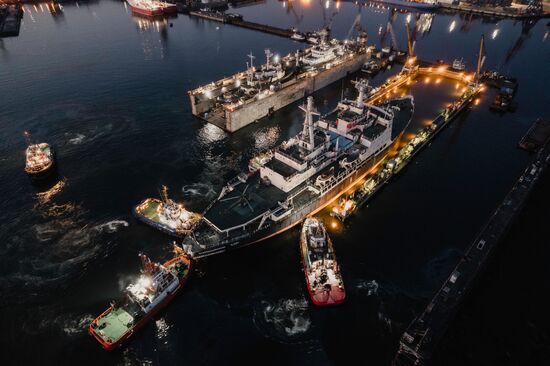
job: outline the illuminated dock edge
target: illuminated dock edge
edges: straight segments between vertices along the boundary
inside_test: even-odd
[[[485,267],[488,260],[494,252],[498,244],[507,232],[522,209],[533,188],[548,165],[550,158],[550,145],[547,141],[543,148],[529,164],[514,185],[467,250],[465,254],[426,307],[424,311],[412,321],[400,339],[399,348],[393,361],[393,366],[423,365],[429,362],[437,345],[445,333],[450,322],[454,317],[463,301],[474,285],[476,280]]]

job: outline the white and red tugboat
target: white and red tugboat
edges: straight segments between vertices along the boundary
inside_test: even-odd
[[[302,229],[300,241],[300,250],[308,291],[314,305],[321,306],[337,305],[344,302],[346,295],[342,278],[336,258],[331,240],[322,221],[316,218],[309,217],[305,219]]]
[[[191,260],[183,255],[174,258],[163,264],[153,263],[146,255],[140,254],[143,267],[141,275],[135,283],[131,284],[126,288],[125,295],[121,301],[111,303],[111,306],[90,324],[88,331],[106,350],[113,350],[119,346],[144,325],[162,308],[173,299],[186,282],[191,272],[192,264]]]

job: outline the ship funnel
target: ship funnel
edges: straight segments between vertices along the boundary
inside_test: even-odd
[[[365,96],[368,88],[368,80],[364,79],[360,79],[360,80],[354,82],[355,86],[359,93],[357,98],[356,101],[356,106],[359,108],[363,108]]]

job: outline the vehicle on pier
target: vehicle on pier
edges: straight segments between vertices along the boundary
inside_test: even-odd
[[[340,271],[336,258],[332,242],[322,221],[318,218],[310,217],[305,219],[302,228],[300,239],[300,252],[308,291],[313,304],[317,306],[325,306],[338,305],[344,302],[346,295],[342,277]]]
[[[385,158],[397,143],[412,117],[414,106],[412,95],[392,100],[378,106],[366,104],[368,85],[365,80],[354,83],[359,92],[355,100],[343,99],[332,112],[314,121],[314,116],[319,116],[314,107],[312,97],[308,97],[306,105],[300,108],[306,113],[302,131],[272,150],[273,156],[261,160],[258,174],[243,172],[227,183],[218,196],[208,207],[199,223],[183,240],[183,249],[195,258],[216,254],[266,239],[300,223],[305,217],[322,209],[345,192],[349,187],[364,177]]]
[[[136,282],[127,286],[124,297],[120,300],[112,303],[109,308],[91,323],[88,329],[89,334],[95,338],[105,350],[113,350],[119,346],[148,322],[162,308],[170,302],[185,284],[191,272],[192,264],[191,260],[185,256],[179,256],[170,260],[163,264],[151,262],[149,258],[140,253],[142,264],[142,273]]]
[[[166,186],[162,186],[161,199],[152,198],[148,198],[143,201],[133,209],[133,214],[137,219],[166,233],[172,236],[181,238],[191,231],[200,220],[200,215],[196,213],[186,210],[183,204],[176,202],[168,197],[168,191]]]

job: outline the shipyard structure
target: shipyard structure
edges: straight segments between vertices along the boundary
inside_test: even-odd
[[[328,28],[317,32],[317,45],[282,57],[272,54],[270,50],[266,50],[266,63],[258,66],[254,65],[255,57],[250,53],[247,70],[190,91],[189,95],[193,114],[198,117],[230,132],[234,132],[262,118],[270,115],[277,110],[310,94],[360,69],[370,54],[365,33],[360,33],[356,40],[346,41],[331,40]]]

